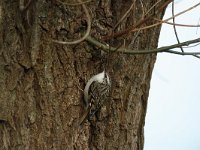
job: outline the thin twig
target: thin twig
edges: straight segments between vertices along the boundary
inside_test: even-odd
[[[179,45],[180,43],[180,42],[176,28],[175,23],[175,17],[173,17],[173,25],[174,23],[173,27],[176,38],[176,39]],[[173,0],[172,5],[172,16],[174,16],[174,0]],[[182,52],[183,54],[184,52],[183,48],[181,45],[180,48]],[[193,56],[198,58],[200,56],[198,56],[194,54]]]
[[[124,20],[131,10],[135,4],[135,1],[137,0],[134,0],[134,1],[130,7],[120,19],[114,27],[114,29],[116,29],[120,23]]]
[[[24,1],[25,0],[19,0],[19,7],[20,11],[22,11],[26,10],[29,6],[32,0],[29,0],[25,6]]]
[[[134,32],[140,30],[148,29],[159,25],[168,21],[174,18],[175,17],[179,16],[195,8],[200,5],[200,3],[199,3],[195,5],[177,14],[162,21],[161,19],[160,22],[144,27],[140,28],[135,28],[131,31]]]
[[[157,12],[156,10],[155,14],[150,15],[145,17],[146,18],[143,18],[140,20],[134,25],[133,25],[122,31],[120,31],[116,33],[114,33],[110,35],[108,35],[102,38],[104,40],[108,40],[115,37],[118,37],[131,32],[133,30],[142,25],[152,18],[153,16],[154,15],[159,13],[163,11],[162,10],[173,0],[167,0],[165,3],[158,7]]]
[[[195,39],[180,43],[181,44],[175,44],[168,46],[161,47],[156,49],[144,50],[135,50],[123,48],[118,48],[117,51],[115,47],[108,46],[108,44],[104,44],[94,39],[93,37],[89,36],[85,39],[92,44],[101,48],[105,51],[107,52],[111,51],[112,52],[114,51],[118,52],[122,52],[126,54],[149,54],[154,53],[165,52],[177,54],[182,55],[200,55],[200,52],[178,52],[170,50],[170,49],[179,48],[181,46],[188,46],[188,45],[200,42],[200,38]]]
[[[87,0],[82,2],[74,3],[63,2],[59,0],[55,0],[59,2],[59,3],[63,3],[61,4],[72,6],[80,5],[93,1],[91,0]]]
[[[82,0],[78,0],[81,4],[86,15],[87,27],[87,29],[85,35],[81,38],[77,40],[73,41],[67,41],[53,40],[51,41],[59,44],[68,45],[77,44],[83,41],[89,36],[91,29],[91,18],[88,10],[84,3],[82,3]]]
[[[155,6],[157,5],[162,1],[160,0],[156,2],[145,14],[145,17],[153,8],[157,7]]]
[[[145,8],[143,3],[142,0],[140,0],[141,7],[142,11],[142,18],[146,17],[145,16]]]
[[[200,55],[200,52],[181,52],[170,50],[166,50],[168,51],[164,51],[164,52],[176,54],[181,55],[190,55],[194,56]],[[198,56],[198,57],[199,57],[200,56]]]
[[[200,27],[200,25],[184,24],[174,23],[162,20],[156,19],[154,19],[163,23],[165,23],[171,25],[179,26],[184,27],[196,27],[194,28]]]
[[[179,45],[180,43],[180,42],[176,28],[176,27],[177,26],[173,25],[174,32],[176,37],[176,39],[178,43]],[[173,24],[175,24],[174,10],[174,0],[172,2],[172,12],[173,20]],[[183,53],[184,51],[182,47],[181,46],[180,48]]]
[[[200,59],[200,56],[196,55],[192,55],[195,57],[199,59]]]
[[[192,48],[197,46],[200,45],[200,43],[190,46],[185,47],[183,46],[185,48]]]

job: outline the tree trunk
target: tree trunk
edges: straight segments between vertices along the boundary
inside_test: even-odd
[[[65,5],[55,0],[1,0],[0,3],[0,112],[0,149],[3,150],[30,150],[34,149],[41,150],[59,149],[68,150],[96,149],[101,150],[105,149],[110,150],[114,149],[129,150],[142,150],[144,142],[144,133],[143,129],[145,120],[146,109],[152,71],[157,54],[137,55],[129,55],[118,52],[102,54],[101,49],[85,41],[74,45],[63,45],[52,42],[52,39],[69,41],[73,41],[83,36],[87,27],[86,16],[81,5]],[[151,14],[152,18],[148,20],[138,27],[143,27],[155,23],[152,17],[162,19],[163,15],[164,9],[159,13],[155,13],[164,2],[164,0],[154,6],[158,0],[148,0],[144,2],[137,0],[95,0],[85,4],[89,11],[92,22],[92,29],[90,35],[104,43],[105,42],[114,47],[127,47],[135,50],[157,48],[160,27],[156,27],[135,32],[130,32],[117,37],[104,40],[109,35],[126,29]],[[103,71],[105,68],[111,78],[112,86],[111,96],[102,108],[98,112],[94,121],[85,121],[82,126],[79,126],[80,119],[85,111],[83,107],[83,90],[85,85],[90,77]],[[124,15],[131,6],[132,8],[126,16]],[[67,1],[70,3],[77,3],[77,1]],[[125,16],[121,23],[118,21]]]

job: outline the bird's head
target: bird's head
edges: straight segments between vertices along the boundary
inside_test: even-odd
[[[105,84],[109,84],[110,86],[110,79],[108,74],[104,71],[103,72],[96,75],[95,78],[97,82]]]

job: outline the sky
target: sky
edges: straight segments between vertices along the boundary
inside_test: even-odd
[[[157,59],[152,76],[150,94],[149,96],[147,112],[145,124],[145,139],[144,150],[200,150],[200,59],[190,56],[183,56],[164,53],[159,53]],[[159,41],[159,47],[160,47],[177,43],[173,30],[173,26],[169,25],[163,25]],[[183,15],[176,18],[176,23],[189,24],[193,24],[195,25],[200,24],[200,6]],[[177,31],[181,42],[182,42],[200,37],[200,28],[193,28],[177,27]],[[195,4],[199,3],[199,0],[175,0],[175,14],[186,9]],[[200,51],[200,44],[199,46],[185,49],[185,51]],[[171,16],[171,4],[167,9],[165,16],[166,19]]]

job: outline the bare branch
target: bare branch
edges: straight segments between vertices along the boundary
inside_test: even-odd
[[[152,16],[148,16],[145,18],[143,18],[134,25],[133,25],[130,27],[129,27],[125,30],[117,32],[102,38],[104,40],[106,40],[116,37],[126,34],[130,32],[134,32],[140,30],[148,29],[159,25],[172,19],[174,18],[172,17],[176,17],[181,15],[199,6],[200,4],[200,3],[197,3],[197,4],[181,12],[180,12],[173,16],[164,20],[159,22],[152,25],[141,28],[137,28],[140,26],[150,19],[151,19]],[[162,10],[161,8],[163,8],[166,5],[161,6],[160,9],[158,10]],[[173,0],[170,1],[170,0],[165,3],[167,4]]]
[[[148,15],[150,16],[146,16],[146,17],[141,19],[135,24],[131,26],[124,30],[120,31],[116,33],[111,33],[111,34],[106,36],[101,39],[105,40],[108,40],[112,38],[122,36],[122,35],[130,33],[131,31],[142,25],[148,21],[148,20],[152,19],[153,15]],[[161,12],[169,3],[171,3],[172,0],[167,0],[165,3],[160,6],[159,6],[154,15]]]
[[[118,49],[114,47],[109,46],[108,44],[104,44],[98,41],[92,37],[90,36],[89,36],[85,39],[92,44],[101,48],[105,51],[110,52],[108,51],[113,52],[120,52],[126,54],[148,54],[164,52],[172,53],[182,55],[200,55],[200,52],[180,52],[169,50],[171,49],[178,48],[182,46],[188,46],[188,45],[200,42],[200,38],[199,38],[192,40],[187,41],[177,44],[175,44],[168,46],[161,47],[157,49],[145,50],[137,50],[122,48],[118,48]]]
[[[178,55],[191,55],[197,57],[197,55],[200,55],[200,52],[178,52],[178,51],[168,50],[163,52],[172,53],[172,54],[178,54]],[[199,57],[199,56],[198,57]]]
[[[162,1],[160,0],[156,2],[145,14],[146,16],[153,8],[157,7],[155,6],[157,5]]]
[[[155,19],[163,23],[165,23],[171,25],[179,26],[184,27],[196,27],[194,28],[200,27],[200,25],[184,24],[174,23],[163,20],[164,21],[157,19]]]
[[[134,1],[130,7],[120,19],[116,24],[114,27],[115,30],[121,22],[125,19],[135,4],[135,1],[137,0],[134,0]]]
[[[56,40],[53,40],[53,42],[61,44],[77,44],[85,40],[96,46],[100,47],[101,48],[105,51],[116,52],[120,52],[126,54],[148,54],[164,52],[176,54],[181,55],[192,55],[198,58],[200,57],[200,52],[184,52],[182,49],[182,52],[174,51],[170,49],[179,48],[180,48],[183,46],[187,46],[191,44],[198,43],[200,42],[200,38],[195,39],[184,42],[181,43],[178,38],[178,36],[176,32],[176,29],[174,29],[178,42],[178,44],[176,44],[168,46],[161,47],[157,49],[145,50],[135,50],[124,48],[119,48],[111,47],[107,44],[104,44],[95,39],[89,35],[91,30],[91,19],[87,8],[82,0],[78,0],[80,5],[82,5],[83,8],[87,18],[87,22],[88,26],[87,30],[85,34],[81,39],[73,41],[68,42]],[[146,27],[132,30],[132,32],[139,30],[150,28],[153,26],[155,26],[167,21],[173,19],[173,24],[175,27],[175,22],[174,18],[192,9],[193,9],[199,5],[200,5],[200,3],[197,4],[175,15],[174,16],[174,12],[172,12],[172,17],[168,18],[163,21],[158,20],[161,22]],[[127,12],[125,16],[122,17],[122,20],[128,13],[131,9],[133,5],[132,3],[132,5]],[[142,20],[140,24],[146,21],[144,20]],[[159,10],[163,9],[161,8],[161,6]],[[170,0],[167,1],[170,2]],[[172,11],[174,11],[173,9]]]
[[[25,4],[24,0],[19,0],[19,7],[20,11],[22,11],[26,10],[29,6],[32,0],[29,0],[25,6],[24,2]]]
[[[152,28],[166,22],[174,18],[175,17],[179,16],[195,8],[200,5],[200,3],[197,4],[183,11],[178,13],[175,15],[164,20],[155,19],[155,18],[153,19],[160,21],[160,22],[147,26],[140,28],[135,28],[130,32],[134,32],[139,30],[143,30],[147,29]]]
[[[180,43],[180,42],[176,28],[176,27],[177,26],[173,25],[174,32],[176,37],[176,39],[178,43],[179,45]],[[174,10],[174,0],[172,2],[172,12],[173,20],[173,24],[175,24]],[[183,48],[180,46],[181,51],[184,52]]]
[[[63,3],[61,4],[72,6],[81,5],[92,1],[93,0],[88,0],[81,2],[80,1],[77,3],[73,3],[63,2],[59,0],[55,0],[59,2],[59,3]]]

